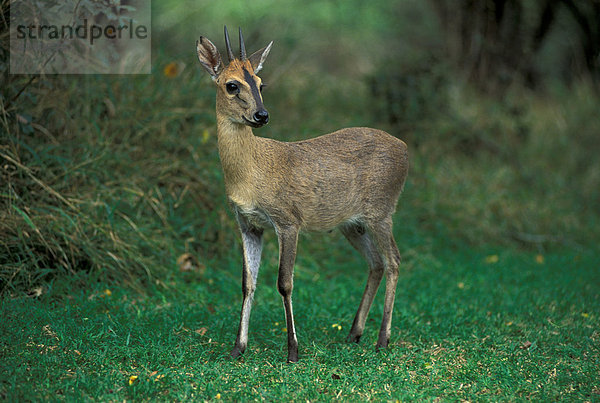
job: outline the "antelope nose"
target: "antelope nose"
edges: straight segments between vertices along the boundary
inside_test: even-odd
[[[267,111],[263,109],[258,111],[254,114],[253,118],[256,122],[260,124],[264,124],[268,123],[269,119],[269,115]]]

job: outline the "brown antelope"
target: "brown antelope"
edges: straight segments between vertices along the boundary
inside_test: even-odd
[[[307,140],[294,142],[284,142],[254,136],[252,130],[268,123],[269,115],[263,104],[261,78],[256,75],[261,69],[273,43],[247,57],[241,29],[239,33],[240,49],[239,59],[233,55],[226,26],[225,39],[229,64],[225,66],[215,45],[203,36],[197,42],[197,54],[200,62],[211,76],[217,86],[216,105],[218,149],[224,174],[226,190],[240,228],[243,246],[242,292],[243,300],[238,335],[231,354],[234,358],[243,353],[247,345],[250,314],[261,257],[263,229],[270,226],[275,228],[279,245],[279,268],[277,286],[283,300],[288,335],[288,362],[298,361],[298,347],[292,309],[293,272],[299,230],[329,230],[337,226],[348,240],[367,260],[369,268],[368,281],[347,341],[358,342],[363,332],[368,312],[384,273],[386,277],[384,311],[376,349],[387,347],[390,337],[392,316],[400,257],[392,232],[392,215],[406,179],[408,168],[408,156],[406,143],[385,132],[369,128],[348,128]]]

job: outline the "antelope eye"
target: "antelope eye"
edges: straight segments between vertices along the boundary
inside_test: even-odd
[[[230,83],[226,83],[226,89],[229,94],[235,94],[239,93],[239,87],[236,83],[232,82],[228,82]]]

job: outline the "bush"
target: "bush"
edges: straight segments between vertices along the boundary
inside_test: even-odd
[[[27,286],[60,273],[96,270],[114,278],[134,282],[160,277],[175,266],[177,255],[187,250],[206,256],[217,253],[226,234],[212,224],[223,221],[220,210],[213,207],[223,199],[220,174],[216,154],[213,97],[209,87],[197,81],[197,71],[188,69],[172,79],[161,74],[133,77],[54,77],[34,81],[3,114],[0,154],[1,163],[0,216],[0,289]],[[25,80],[12,80],[5,94],[14,94]]]
[[[594,155],[598,147],[598,96],[584,84],[534,93],[516,86],[499,98],[477,92],[448,66],[434,22],[424,2],[414,14],[405,6],[377,8],[385,2],[363,4],[336,25],[335,7],[312,3],[308,9],[322,12],[298,15],[287,3],[271,8],[267,19],[257,8],[249,18],[266,29],[248,29],[247,48],[254,50],[274,37],[281,38],[260,75],[269,85],[263,95],[273,121],[255,134],[287,141],[307,138],[348,126],[371,126],[384,129],[408,142],[412,162],[408,182],[396,216],[398,240],[414,250],[407,255],[435,255],[435,242],[451,242],[459,247],[489,244],[536,248],[589,243],[598,233],[600,166]],[[0,190],[0,291],[27,288],[58,275],[84,271],[135,284],[141,281],[164,280],[177,265],[177,257],[188,251],[203,262],[220,259],[238,247],[236,226],[226,207],[222,175],[217,153],[213,87],[198,65],[193,50],[196,14],[241,16],[247,7],[232,3],[224,12],[221,4],[187,10],[167,2],[156,7],[167,16],[155,21],[163,36],[154,50],[153,75],[143,76],[28,77],[7,74],[7,32],[0,36]],[[311,244],[315,263],[332,249]],[[403,36],[396,31],[397,19],[416,23],[402,25]],[[222,31],[211,22],[202,34]],[[352,19],[368,16],[357,31]],[[381,37],[397,36],[393,49]],[[306,21],[314,22],[304,36]],[[190,38],[186,43],[178,35]]]

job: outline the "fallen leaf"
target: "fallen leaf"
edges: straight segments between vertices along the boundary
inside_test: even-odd
[[[494,264],[498,262],[499,260],[499,256],[495,254],[494,255],[490,255],[485,258],[485,262],[489,264]]]
[[[520,348],[525,350],[526,349],[530,348],[532,344],[530,341],[525,341],[520,347]]]
[[[163,70],[163,73],[166,77],[171,78],[177,77],[179,75],[180,71],[179,67],[177,62],[171,62],[165,66]]]
[[[203,144],[207,143],[210,138],[210,133],[206,128],[202,133],[202,142]]]
[[[106,113],[108,117],[112,117],[111,118],[116,116],[116,109],[113,102],[108,98],[104,98],[103,102],[106,108]]]
[[[33,297],[37,297],[41,296],[43,292],[43,288],[41,287],[37,287],[28,291],[28,296]]]
[[[22,115],[18,114],[15,116],[17,117],[17,121],[23,124],[28,124],[30,123],[30,119]]]
[[[153,378],[154,376],[154,380],[155,382],[160,380],[161,379],[166,375],[162,374],[158,374],[158,371],[153,371],[149,374],[149,378]]]
[[[137,381],[138,377],[137,375],[133,375],[129,377],[128,384],[131,385]]]
[[[46,324],[48,325],[43,326],[42,331],[43,329],[44,334],[55,339],[58,339],[57,334],[51,329],[50,325]]]
[[[195,329],[195,333],[201,336],[203,336],[207,333],[208,329],[206,327],[202,327],[196,330]]]
[[[189,253],[183,253],[177,260],[177,264],[180,271],[185,272],[199,271],[203,272],[205,268],[204,265],[199,264],[198,259],[193,255]]]

